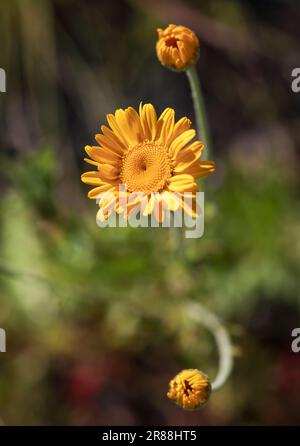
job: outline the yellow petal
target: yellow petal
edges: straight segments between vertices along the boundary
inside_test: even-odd
[[[139,110],[140,118],[145,138],[149,140],[149,141],[153,141],[155,139],[157,131],[157,117],[155,109],[152,104],[148,104],[142,105],[142,103],[140,103]]]
[[[109,164],[100,164],[99,171],[101,178],[105,179],[109,181],[113,181],[118,179],[119,177],[119,169]]]
[[[215,171],[216,167],[214,162],[210,161],[202,161],[199,163],[195,163],[186,169],[185,172],[197,178],[198,177],[204,177]]]
[[[119,165],[121,161],[121,157],[115,152],[111,151],[111,150],[93,146],[87,146],[86,145],[85,150],[90,157],[98,163],[104,163],[111,164],[115,166]]]
[[[204,145],[202,141],[195,141],[178,152],[176,158],[176,163],[183,162],[189,162],[190,160],[190,154],[193,154],[192,158],[194,159],[194,155],[199,159],[204,149]]]
[[[115,116],[116,122],[124,139],[126,140],[129,146],[134,146],[141,142],[143,138],[143,132],[138,114],[137,114],[131,106],[125,110],[119,109],[116,111]]]
[[[176,124],[174,126],[173,133],[170,140],[169,139],[169,144],[170,144],[180,135],[190,128],[191,124],[191,122],[188,118],[184,117],[177,121]]]
[[[108,114],[107,116],[107,120],[112,130],[117,137],[122,143],[127,149],[128,147],[128,141],[126,137],[124,135],[121,128],[120,128],[116,118],[117,114],[119,117],[118,109],[115,114],[116,115]]]
[[[170,178],[169,182],[168,189],[175,192],[189,192],[187,191],[194,192],[199,190],[199,189],[195,181],[193,176],[188,174],[179,174],[181,175],[176,175]]]
[[[84,158],[84,161],[88,163],[97,167],[99,167],[99,163],[88,158]]]
[[[170,146],[169,153],[172,159],[176,159],[177,153],[186,145],[190,142],[190,140],[194,138],[197,132],[193,129],[189,129],[181,134],[172,142]]]
[[[81,180],[83,183],[97,186],[101,186],[103,183],[103,182],[98,171],[89,171],[91,172],[86,172],[81,175]]]
[[[160,138],[159,138],[162,144],[167,145],[172,135],[174,127],[174,121],[175,113],[173,109],[169,108],[168,108],[164,110],[159,119],[159,121],[163,121],[163,122],[160,134]]]
[[[126,151],[127,150],[127,146],[121,141],[113,131],[103,124],[101,127],[101,131],[103,132],[103,135],[99,134],[96,135],[96,140],[99,144],[105,148],[107,148],[117,153],[122,156],[125,150]]]
[[[132,131],[136,136],[137,140],[138,143],[144,140],[144,135],[143,131],[139,114],[136,111],[133,107],[128,107],[125,111],[127,115],[128,124]]]
[[[114,187],[112,188],[111,184],[105,183],[102,184],[104,185],[94,188],[88,192],[88,197],[91,199],[95,199],[99,197],[99,195],[106,191],[113,191],[114,189]]]
[[[175,167],[174,169],[175,173],[185,173],[186,169],[194,165],[199,163],[199,159],[203,150],[204,146],[202,142],[198,141],[195,141],[195,142],[188,146],[178,152],[176,158],[175,163]]]

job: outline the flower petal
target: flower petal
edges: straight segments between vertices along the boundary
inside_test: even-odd
[[[103,133],[103,135],[99,134],[96,135],[95,138],[99,145],[111,150],[122,156],[123,154],[127,149],[127,145],[122,142],[111,129],[104,125],[101,126],[101,130]]]
[[[128,143],[129,146],[134,146],[141,142],[143,138],[143,132],[139,116],[131,106],[125,110],[119,109],[116,111],[115,116],[116,122],[122,135],[124,140]]]
[[[141,124],[141,120],[139,115],[133,107],[129,107],[124,111],[127,115],[128,124],[132,131],[136,136],[137,140],[137,142],[140,142],[144,140],[144,136],[143,129]]]
[[[117,153],[110,150],[94,146],[87,146],[86,145],[85,150],[90,157],[98,163],[105,163],[117,166],[120,164],[121,158]]]
[[[88,163],[97,167],[97,168],[99,167],[99,163],[88,158],[84,158],[84,161]]]
[[[197,132],[193,129],[189,129],[178,136],[171,144],[169,149],[169,153],[171,157],[171,159],[175,159],[179,151],[186,145],[195,137],[196,133]]]
[[[202,161],[198,163],[195,163],[187,168],[186,167],[185,173],[192,175],[196,178],[199,177],[204,177],[215,171],[216,167],[215,163],[212,161]]]
[[[118,179],[119,177],[120,172],[118,168],[113,166],[109,164],[100,164],[99,169],[100,177],[108,181],[114,181]]]
[[[121,127],[120,129],[119,123],[117,120],[116,116],[119,116],[118,109],[115,114],[116,115],[110,114],[107,115],[107,120],[113,132],[126,148],[128,148],[129,147],[128,140],[124,135],[122,129]]]
[[[169,108],[166,108],[161,115],[159,119],[159,121],[163,122],[161,130],[159,139],[162,144],[166,146],[167,146],[169,141],[171,138],[173,132],[174,126],[175,113],[173,109]]]
[[[144,104],[143,106],[141,102],[139,108],[139,113],[142,126],[145,138],[146,139],[150,140],[148,141],[152,141],[155,139],[157,132],[157,117],[155,109],[152,104]]]
[[[190,161],[196,157],[196,159],[199,159],[204,149],[204,145],[202,141],[195,141],[178,152],[176,156],[176,163],[183,162],[185,163]]]
[[[96,199],[100,196],[99,195],[106,191],[113,191],[114,189],[111,184],[107,183],[103,183],[103,185],[98,187],[94,188],[88,192],[88,197],[91,199]]]
[[[98,171],[88,171],[90,172],[86,172],[81,175],[81,180],[83,183],[97,186],[101,186],[103,183],[103,182]]]
[[[178,120],[174,126],[172,137],[170,138],[169,143],[170,144],[179,136],[187,130],[189,130],[190,126],[191,126],[191,122],[188,118],[184,117],[182,117],[179,121]]]
[[[194,192],[199,190],[198,186],[197,185],[193,176],[188,174],[179,174],[181,175],[176,175],[170,178],[169,182],[168,189],[175,192]]]
[[[198,141],[195,141],[195,142],[188,146],[178,152],[176,157],[174,171],[176,173],[185,173],[186,169],[194,165],[199,163],[199,159],[203,150],[204,146],[202,142]]]

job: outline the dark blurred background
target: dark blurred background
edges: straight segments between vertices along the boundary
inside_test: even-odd
[[[137,0],[110,1],[88,0],[11,0],[0,5],[0,65],[7,73],[7,92],[0,95],[0,164],[1,168],[0,241],[0,326],[7,331],[7,352],[0,355],[0,417],[4,424],[113,425],[165,424],[169,425],[300,424],[300,355],[291,351],[291,330],[300,325],[300,224],[299,189],[300,95],[291,91],[291,69],[300,66],[300,3],[292,0],[226,0],[185,1]],[[171,23],[192,27],[201,40],[201,53],[198,68],[202,83],[214,147],[211,156],[217,163],[217,172],[206,181],[206,224],[204,238],[184,241],[184,262],[171,254],[167,229],[99,229],[95,224],[96,203],[85,198],[88,188],[80,183],[80,173],[89,169],[83,164],[84,145],[91,144],[107,114],[120,107],[137,106],[140,101],[152,102],[160,113],[167,106],[175,107],[177,117],[188,116],[193,120],[193,108],[186,76],[168,71],[158,63],[155,53],[156,29]],[[201,412],[184,412],[165,397],[170,378],[183,368],[197,367],[214,377],[217,361],[216,348],[210,335],[183,316],[182,308],[187,299],[199,301],[221,317],[233,338],[236,358],[233,374],[224,388],[213,395]]]

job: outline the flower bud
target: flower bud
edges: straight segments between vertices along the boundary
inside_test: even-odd
[[[158,28],[158,40],[156,44],[156,48],[157,56],[161,63],[168,68],[177,71],[181,71],[185,70],[190,66],[196,63],[199,53],[199,41],[195,33],[187,27],[170,24],[165,30]]]
[[[196,369],[186,369],[177,374],[169,383],[170,388],[167,394],[168,398],[176,402],[181,408],[188,410],[195,410],[199,408],[207,402],[211,393],[211,386],[208,377],[202,372]]]

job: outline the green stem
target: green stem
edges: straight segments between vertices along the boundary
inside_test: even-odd
[[[209,131],[204,102],[199,78],[196,71],[195,64],[185,71],[187,75],[189,81],[191,90],[195,114],[198,137],[203,141],[205,146],[205,150],[202,157],[208,159],[210,150],[211,149]]]
[[[188,315],[193,319],[207,328],[211,332],[215,339],[217,345],[219,357],[219,366],[217,375],[212,383],[212,391],[218,390],[225,384],[231,373],[233,366],[233,349],[230,337],[226,330],[219,320],[216,315],[198,303],[191,302],[186,308]]]

